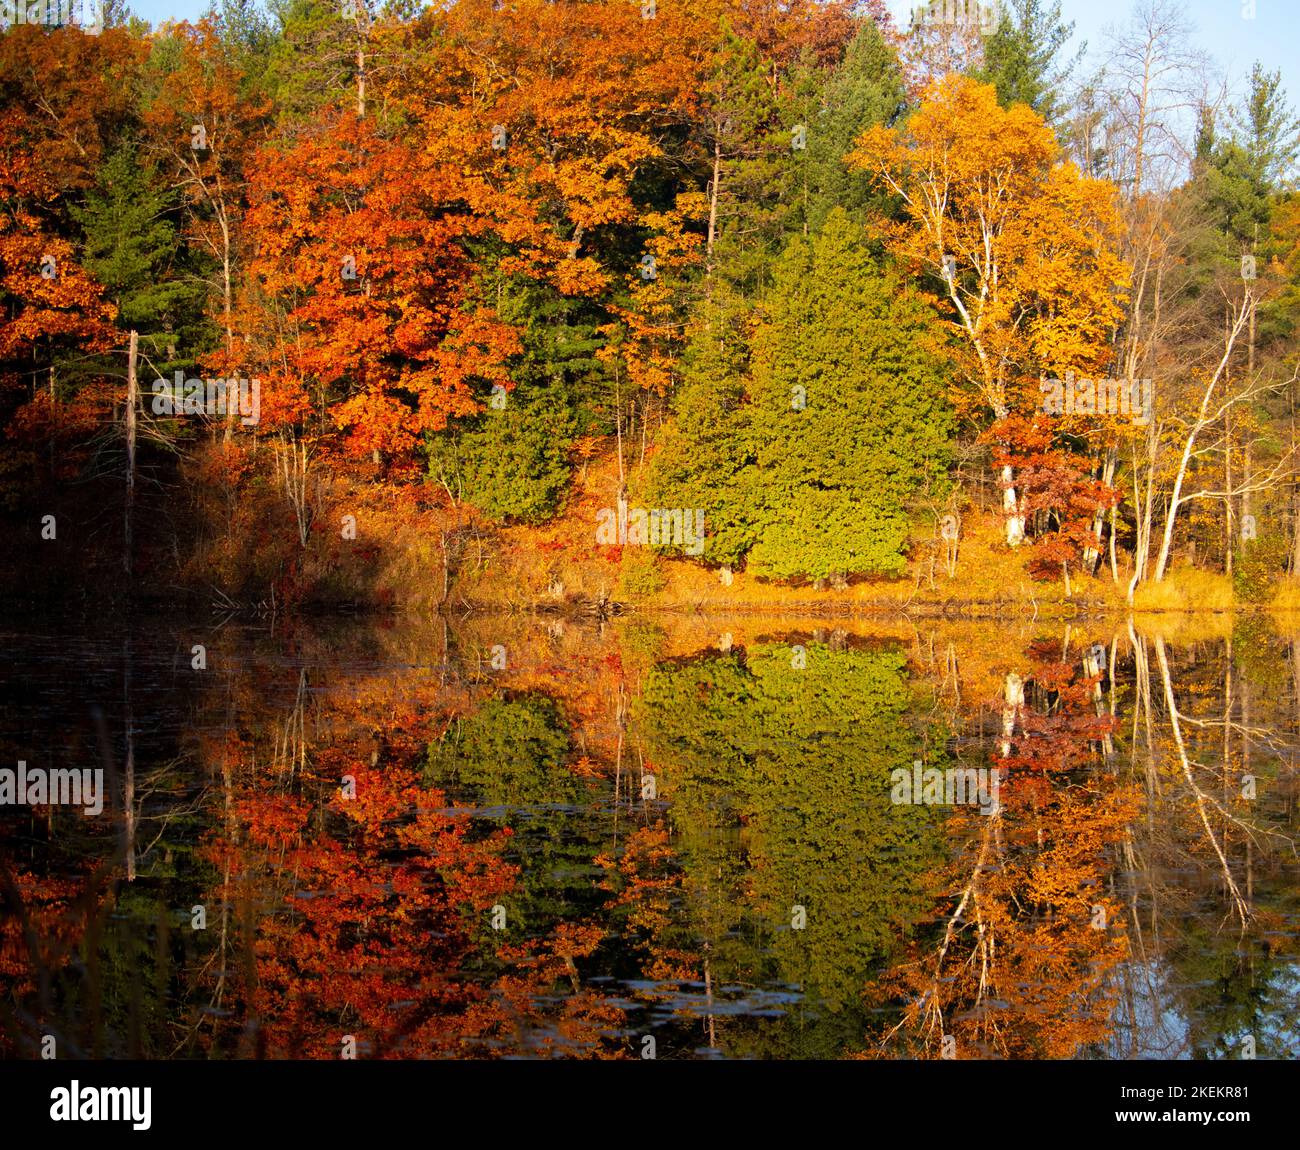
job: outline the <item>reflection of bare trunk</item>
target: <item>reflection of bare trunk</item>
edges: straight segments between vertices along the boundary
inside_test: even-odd
[[[1020,677],[1013,672],[1007,674],[1005,684],[1005,705],[1002,712],[1002,730],[1003,738],[1000,744],[1001,753],[1004,758],[1010,756],[1012,747],[1011,740],[1014,734],[1019,709],[1023,707],[1025,702],[1024,685]]]
[[[287,770],[289,776],[284,785],[291,784],[295,773],[301,773],[305,768],[305,704],[307,696],[307,685],[306,670],[304,666],[300,671],[298,686],[294,704],[284,723],[283,738],[278,730],[273,733],[272,765],[278,774],[282,774]]]
[[[1251,729],[1252,703],[1249,681],[1243,673],[1240,686],[1241,703],[1240,707],[1241,717],[1241,770],[1239,778],[1243,780],[1247,776],[1251,775]],[[1229,778],[1227,768],[1225,763],[1225,791],[1229,785]],[[1239,789],[1240,783],[1234,779],[1232,788],[1234,792]],[[1246,842],[1247,848],[1251,847],[1248,835]]]
[[[1140,743],[1145,749],[1145,777],[1147,800],[1146,807],[1149,825],[1153,815],[1154,805],[1151,800],[1159,791],[1159,782],[1155,767],[1150,668],[1146,637],[1136,635],[1131,618],[1128,623],[1129,637],[1133,652],[1135,674],[1132,749],[1132,755],[1135,766]]]
[[[1292,550],[1290,566],[1290,572],[1293,579],[1300,579],[1300,475],[1297,475],[1292,489]],[[1288,392],[1290,411],[1290,431],[1289,435],[1290,453],[1294,459],[1299,441],[1297,436],[1296,421],[1296,383],[1293,379],[1288,385]],[[1298,698],[1300,698],[1300,685],[1298,685]]]
[[[1224,573],[1229,579],[1233,576],[1234,522],[1232,499],[1233,483],[1232,460],[1232,428],[1231,411],[1225,414],[1224,427],[1224,526],[1225,532],[1224,555]]]
[[[936,951],[933,978],[928,989],[917,1006],[917,1020],[923,1032],[943,1037],[945,1031],[940,990],[945,977],[943,964],[954,938],[961,927],[968,905],[973,907],[978,921],[981,917],[979,891],[1001,823],[1001,816],[995,813],[981,819],[983,827],[979,852],[970,879],[945,927],[944,935]],[[977,995],[977,1004],[983,1001],[991,980],[988,968],[991,961],[992,931],[986,931],[984,922],[979,922],[977,949],[981,960],[981,973]],[[901,1023],[885,1036],[885,1043],[905,1023]]]
[[[1300,734],[1300,638],[1293,637],[1291,641],[1291,653],[1295,716],[1295,727],[1297,734]]]
[[[1206,796],[1195,780],[1181,730],[1181,717],[1174,694],[1163,638],[1158,635],[1155,639],[1156,656],[1160,669],[1167,709],[1182,774],[1192,795],[1201,824],[1218,859],[1226,888],[1243,929],[1251,916],[1251,912],[1237,885],[1229,863],[1208,818]]]
[[[703,945],[704,970],[707,1026],[709,1038],[710,1049],[717,1049],[711,976],[710,947],[707,940]]]
[[[1102,664],[1106,656],[1106,649],[1097,643],[1084,649],[1081,662],[1084,675],[1089,678],[1095,678],[1092,688],[1095,712],[1099,716],[1105,715],[1106,710],[1101,678],[1105,669]],[[1113,744],[1109,731],[1103,737],[1103,747],[1105,755],[1109,759],[1113,753]]]
[[[124,717],[125,739],[124,796],[124,851],[126,867],[126,878],[128,882],[134,881],[136,874],[136,825],[133,714],[131,699],[132,683],[132,669],[130,640],[129,635],[124,641]]]
[[[1231,722],[1233,698],[1233,648],[1231,634],[1225,639],[1224,694],[1222,764],[1222,775],[1225,792],[1224,797],[1227,798],[1226,790],[1230,774],[1231,752],[1230,740],[1232,728]]]
[[[1115,724],[1117,703],[1115,685],[1115,666],[1118,644],[1118,633],[1113,633],[1109,654],[1108,675],[1109,713],[1112,720],[1112,728]],[[1108,754],[1113,753],[1113,745],[1109,732],[1107,736]]]
[[[231,867],[229,851],[223,869],[221,904],[221,923],[219,935],[218,961],[218,975],[213,998],[213,1006],[221,1007],[229,964],[226,959],[229,944],[231,895],[230,890]],[[232,845],[236,842],[233,805],[233,783],[229,758],[230,748],[228,739],[223,746],[221,770],[226,841]]]

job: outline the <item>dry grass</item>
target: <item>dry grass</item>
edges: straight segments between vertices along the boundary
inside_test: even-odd
[[[183,572],[188,581],[220,587],[239,599],[267,598],[271,582],[296,586],[307,603],[344,603],[425,613],[447,606],[513,610],[568,609],[584,602],[613,600],[643,610],[712,615],[747,614],[838,617],[919,613],[1029,621],[1126,611],[1127,571],[1117,585],[1104,563],[1097,578],[1075,575],[1069,598],[1062,579],[1036,579],[1029,571],[1033,548],[1007,548],[1000,514],[966,513],[956,568],[951,578],[944,568],[940,543],[926,527],[912,538],[906,575],[891,579],[859,579],[840,589],[768,582],[739,570],[725,586],[717,570],[645,547],[605,546],[595,542],[599,510],[616,505],[617,462],[609,452],[575,477],[563,514],[542,525],[501,527],[478,521],[470,508],[441,506],[431,491],[409,485],[390,487],[346,476],[335,477],[324,494],[320,516],[306,548],[299,548],[291,514],[274,484],[258,484],[231,508],[222,501],[210,501],[206,539]],[[1228,612],[1235,606],[1230,581],[1219,574],[1179,568],[1160,583],[1138,587],[1132,609],[1144,613]],[[1281,585],[1271,605],[1278,611],[1300,611],[1300,581]],[[451,586],[443,589],[443,538],[451,538]],[[343,539],[339,526],[344,513],[356,516],[356,540]]]
[[[1135,590],[1133,607],[1136,612],[1218,612],[1233,610],[1235,602],[1231,580],[1227,576],[1194,568],[1171,570],[1162,581],[1141,583]]]
[[[1300,612],[1300,580],[1289,578],[1279,582],[1274,594],[1268,605],[1271,610],[1282,612]]]

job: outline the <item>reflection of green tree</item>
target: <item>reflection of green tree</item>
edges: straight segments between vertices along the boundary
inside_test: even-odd
[[[1194,1059],[1235,1060],[1242,1057],[1242,1039],[1253,1036],[1257,1059],[1295,1059],[1300,1052],[1300,1017],[1296,1014],[1300,998],[1300,980],[1293,955],[1275,959],[1257,938],[1242,938],[1230,931],[1220,931],[1221,910],[1212,907],[1209,913],[1190,920],[1170,961],[1175,972],[1174,986],[1188,1024],[1189,1045]],[[1256,906],[1295,914],[1294,888],[1268,890],[1256,888]]]
[[[500,697],[487,701],[470,719],[454,723],[439,742],[430,746],[428,757],[428,778],[454,794],[465,789],[481,805],[521,807],[574,802],[581,791],[578,779],[564,768],[571,744],[556,703],[542,694],[508,700]]]
[[[1223,893],[1219,881],[1205,887],[1204,878],[1215,870],[1215,858],[1189,796],[1184,795],[1164,823],[1180,869],[1165,872],[1171,886],[1154,905],[1161,921],[1168,975],[1163,1008],[1185,1021],[1191,1058],[1239,1060],[1245,1035],[1254,1037],[1257,1059],[1295,1058],[1300,1051],[1300,975],[1291,938],[1279,950],[1262,942],[1275,923],[1295,921],[1300,906],[1287,839],[1295,837],[1285,781],[1286,763],[1266,741],[1234,727],[1230,741],[1223,794],[1209,796],[1257,829],[1250,838],[1217,820],[1215,829],[1243,889],[1249,872],[1250,904],[1257,919],[1245,936],[1225,927]],[[1231,687],[1242,727],[1274,729],[1288,719],[1291,673],[1287,650],[1276,642],[1268,619],[1247,615],[1233,621]],[[1219,644],[1177,669],[1177,691],[1196,720],[1214,722],[1222,716],[1227,648]],[[1212,724],[1192,747],[1195,761],[1217,768],[1224,763],[1222,728]],[[1238,799],[1244,775],[1253,775],[1259,797],[1245,804]],[[1166,729],[1161,750],[1172,756],[1172,741]],[[1201,875],[1189,887],[1187,875]]]
[[[470,718],[457,722],[428,751],[426,779],[456,802],[486,808],[487,817],[503,821],[514,833],[506,856],[522,869],[515,901],[507,900],[507,939],[545,934],[558,921],[579,918],[591,912],[601,901],[594,879],[602,873],[592,861],[600,849],[601,829],[589,785],[566,767],[572,746],[564,716],[553,700],[541,693],[517,697],[488,699]]]
[[[733,1034],[733,1052],[770,1055],[837,1054],[863,1032],[858,1000],[872,970],[931,903],[926,877],[943,855],[936,811],[890,803],[890,772],[916,758],[920,740],[905,721],[911,697],[901,653],[878,650],[837,652],[810,643],[804,668],[796,669],[793,648],[780,644],[690,663],[661,665],[648,675],[639,718],[680,838],[698,945],[708,941],[714,985],[799,985],[808,998],[780,1027],[753,1027],[753,1034]],[[806,907],[806,928],[791,929],[794,906]]]

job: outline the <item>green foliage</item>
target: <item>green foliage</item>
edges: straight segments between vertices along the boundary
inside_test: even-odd
[[[908,729],[905,716],[910,695],[904,654],[888,649],[833,651],[821,643],[807,643],[805,667],[796,667],[793,648],[782,643],[685,663],[663,663],[649,672],[635,716],[660,774],[687,874],[694,934],[709,943],[715,981],[752,985],[790,984],[804,987],[810,1010],[765,1033],[763,1041],[826,1057],[854,1042],[851,1031],[861,1034],[860,996],[873,968],[931,908],[924,873],[943,856],[938,822],[929,808],[891,803],[889,772],[917,758],[921,735]],[[806,908],[806,927],[792,930],[792,907]]]
[[[565,299],[547,286],[503,279],[486,282],[484,295],[495,295],[502,319],[517,326],[524,349],[511,369],[518,386],[505,397],[505,407],[494,408],[489,401],[482,414],[428,437],[429,477],[498,521],[541,522],[559,512],[572,471],[569,450],[576,438],[592,428],[603,389],[605,366],[594,354],[604,341],[596,329],[596,315],[590,301]]]
[[[1262,183],[1272,191],[1280,188],[1300,153],[1300,122],[1289,105],[1281,83],[1280,72],[1267,73],[1257,61],[1253,67],[1245,106],[1240,115],[1241,127],[1250,164]]]
[[[794,224],[792,213],[806,157],[792,152],[792,131],[800,122],[799,111],[776,94],[770,81],[771,65],[761,58],[756,45],[734,34],[727,35],[715,87],[717,93],[707,146],[717,157],[717,181],[710,180],[717,202],[717,234],[713,255],[714,274],[721,294],[732,292],[748,299],[761,294],[769,275],[771,261]],[[805,90],[803,103],[816,105]]]
[[[202,315],[203,290],[190,273],[175,218],[178,211],[177,194],[163,183],[155,167],[145,161],[129,140],[111,153],[97,175],[95,186],[88,191],[85,206],[71,210],[84,235],[84,266],[105,287],[118,308],[118,327],[138,330],[145,349],[155,354],[155,369],[161,374],[174,364],[191,363],[211,332]],[[165,354],[165,361],[157,362],[158,353]]]
[[[759,538],[755,458],[748,431],[748,414],[740,381],[728,378],[715,382],[706,376],[687,382],[675,405],[675,418],[663,429],[647,480],[647,501],[658,507],[704,508],[706,529],[705,558],[715,564],[739,565]]]
[[[489,806],[525,806],[555,802],[571,802],[580,791],[578,780],[563,768],[571,746],[558,706],[545,695],[532,695],[514,699],[496,698],[489,700],[470,718],[453,726],[440,742],[430,745],[425,779],[443,787],[471,791],[480,802]]]
[[[261,89],[272,51],[277,41],[268,14],[253,0],[213,0],[212,8],[214,21],[231,60],[241,71],[245,93]]]
[[[922,485],[942,486],[953,424],[943,397],[946,381],[933,323],[921,304],[871,258],[862,230],[837,208],[812,240],[795,239],[779,262],[765,320],[757,335],[749,380],[700,381],[687,389],[651,475],[651,497],[664,506],[704,506],[708,528],[705,555],[710,563],[738,562],[743,554],[756,574],[777,579],[858,574],[888,575],[900,573],[910,530],[906,504]]]
[[[718,150],[717,235],[714,253],[711,305],[735,295],[748,300],[763,296],[770,285],[774,262],[791,237],[818,229],[836,205],[858,219],[884,202],[862,173],[850,171],[844,160],[860,134],[872,125],[892,122],[902,111],[906,97],[898,57],[870,18],[862,19],[839,64],[830,72],[808,53],[775,86],[770,65],[752,43],[734,34],[728,37],[719,72],[709,151]],[[801,129],[802,147],[796,144],[796,130]]]
[[[895,52],[884,39],[874,21],[866,19],[846,49],[843,60],[825,85],[821,106],[809,126],[808,149],[811,191],[806,213],[809,230],[818,230],[836,205],[845,209],[855,221],[863,222],[869,209],[881,209],[880,195],[861,172],[850,171],[844,157],[853,150],[858,135],[874,124],[892,125],[904,108],[906,96],[901,69]]]
[[[619,597],[635,601],[649,598],[662,589],[666,581],[657,556],[651,551],[628,549],[624,551],[618,586]]]
[[[1268,599],[1274,591],[1278,580],[1285,574],[1289,551],[1287,538],[1277,534],[1265,534],[1255,539],[1244,541],[1238,551],[1233,572],[1234,593],[1238,599],[1247,602],[1262,602]]]
[[[275,100],[283,119],[305,121],[318,117],[323,111],[354,101],[357,76],[355,23],[344,17],[342,0],[270,0],[269,9],[278,26],[266,57],[263,85]],[[233,30],[236,35],[248,35],[238,20]]]
[[[575,433],[574,415],[561,396],[545,391],[530,397],[520,389],[506,395],[504,408],[491,408],[460,427],[428,437],[429,477],[464,498],[488,516],[499,521],[542,522],[558,511],[571,471],[567,452]]]
[[[1074,62],[1059,66],[1056,58],[1073,33],[1074,24],[1062,22],[1060,0],[1004,0],[999,25],[984,41],[984,64],[977,78],[996,87],[999,102],[1004,108],[1016,103],[1027,104],[1051,124],[1063,111],[1063,91]],[[1082,45],[1074,60],[1080,58],[1087,45]]]
[[[569,921],[591,911],[600,899],[591,878],[599,871],[592,862],[601,841],[600,817],[583,780],[567,769],[572,744],[564,717],[554,700],[540,693],[509,699],[500,697],[488,700],[472,716],[457,723],[428,749],[425,779],[460,804],[469,803],[481,809],[485,818],[505,823],[513,831],[506,857],[521,867],[521,887],[506,900],[508,932],[511,938],[544,936],[557,922]],[[500,936],[489,943],[494,950]]]

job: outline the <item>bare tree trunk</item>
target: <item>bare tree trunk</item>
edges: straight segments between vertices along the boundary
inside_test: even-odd
[[[227,358],[226,369],[230,369],[230,361],[233,357],[232,278],[232,241],[223,201],[219,215],[223,238],[223,303]],[[233,433],[236,412],[228,405],[222,443],[229,444]]]
[[[1006,523],[1007,544],[1012,547],[1018,546],[1025,538],[1025,519],[1019,508],[1013,469],[1009,463],[1002,468],[1001,474],[1003,489],[1003,508],[1007,518]]]
[[[1242,489],[1240,511],[1243,520],[1252,513],[1252,494],[1251,490],[1252,470],[1252,449],[1251,428],[1248,423],[1243,443]],[[1252,307],[1249,318],[1247,353],[1247,383],[1254,381],[1256,357],[1256,312]]]
[[[1292,537],[1291,574],[1293,578],[1300,578],[1300,474],[1298,474],[1292,486]],[[1297,446],[1296,423],[1296,384],[1294,379],[1287,388],[1290,405],[1290,455],[1294,459]]]
[[[616,409],[616,436],[618,459],[619,492],[625,491],[625,475],[622,426],[623,416],[621,400],[620,373],[616,362],[615,369]]]
[[[713,268],[713,255],[716,236],[716,226],[720,179],[721,143],[720,137],[721,127],[719,123],[716,128],[714,143],[713,165],[712,178],[709,190],[709,213],[706,244],[706,278],[711,281]]]
[[[1117,506],[1112,505],[1110,512],[1109,556],[1113,582],[1117,587],[1120,581],[1118,573],[1117,558],[1117,545],[1116,540],[1118,524]]]
[[[1106,508],[1099,506],[1094,513],[1092,528],[1097,541],[1095,546],[1085,547],[1083,553],[1083,565],[1088,574],[1095,574],[1102,558],[1103,537],[1105,525]],[[1101,481],[1108,487],[1112,485],[1118,457],[1118,447],[1111,446],[1107,448],[1101,464]]]
[[[287,498],[294,512],[301,546],[306,548],[312,524],[318,510],[316,502],[311,497],[309,478],[309,452],[306,443],[300,444],[282,434],[276,447],[280,462],[280,472]]]
[[[56,403],[55,380],[55,368],[53,362],[50,363],[48,377],[48,388],[50,429],[48,446],[50,470],[52,475],[55,461],[55,421]]]
[[[364,118],[366,110],[366,88],[365,57],[363,47],[359,41],[356,53],[357,75],[357,112],[358,118]]]
[[[137,413],[137,355],[138,333],[132,329],[129,338],[126,408],[126,444],[127,454],[123,565],[128,578],[132,574],[133,532],[133,519],[135,492]]]
[[[1198,411],[1187,431],[1170,498],[1154,579],[1157,583],[1163,579],[1167,569],[1178,511],[1183,500],[1182,491],[1199,433],[1205,429],[1210,402],[1231,358],[1236,339],[1244,328],[1249,312],[1253,311],[1254,300],[1248,291],[1226,337],[1223,355],[1206,385]]]
[[[1230,579],[1233,574],[1233,523],[1232,494],[1233,486],[1232,463],[1232,429],[1231,412],[1227,411],[1224,418],[1224,498],[1225,544],[1224,573]]]

